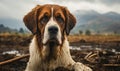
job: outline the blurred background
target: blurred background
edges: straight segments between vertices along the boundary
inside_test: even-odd
[[[29,45],[33,36],[31,32],[26,28],[23,22],[23,17],[30,11],[38,4],[40,5],[47,4],[58,4],[67,7],[70,11],[76,18],[77,19],[77,23],[76,25],[68,37],[68,39],[70,43],[70,48],[71,54],[74,60],[77,61],[81,62],[86,65],[90,67],[95,71],[119,71],[120,69],[120,0],[0,0],[0,63],[3,61],[20,56],[27,54],[29,54]],[[0,64],[0,71],[22,71],[25,69],[28,58],[23,59],[19,60],[18,61],[7,64],[4,65]],[[70,71],[63,68],[62,69],[58,69],[55,71]]]
[[[77,20],[77,24],[75,28],[72,30],[71,34],[76,34],[80,33],[83,34],[87,31],[89,31],[93,34],[119,34],[120,32],[120,0],[74,0],[76,1],[70,0],[58,0],[60,1],[54,0],[10,0],[12,1],[5,0],[1,0],[0,3],[0,33],[3,32],[19,32],[23,30],[25,32],[27,32],[28,31],[25,26],[23,22],[23,17],[33,8],[38,4],[42,5],[43,4],[49,4],[47,3],[53,4],[57,4],[65,6],[69,9],[72,14],[74,14]]]

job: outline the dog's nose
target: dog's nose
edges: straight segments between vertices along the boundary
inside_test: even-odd
[[[57,34],[58,30],[58,28],[54,26],[52,26],[48,28],[49,33],[52,34]]]

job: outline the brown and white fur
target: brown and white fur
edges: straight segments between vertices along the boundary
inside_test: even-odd
[[[45,4],[47,5],[38,5],[30,12],[24,17],[24,22],[28,29],[32,32],[34,36],[30,45],[29,52],[30,52],[30,56],[29,61],[28,63],[25,71],[51,71],[57,68],[58,67],[62,67],[66,68],[70,70],[81,71],[93,71],[90,68],[82,64],[83,63],[76,62],[73,60],[70,54],[69,45],[67,38],[67,37],[69,34],[71,29],[75,26],[76,20],[75,18],[65,7],[57,5]]]

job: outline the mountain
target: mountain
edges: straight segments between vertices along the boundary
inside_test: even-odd
[[[82,10],[78,10],[73,13],[76,17],[77,19],[77,23],[78,21],[79,25],[86,24],[88,23],[86,22],[96,18],[97,17],[101,16],[100,15],[99,13],[93,10],[88,11]]]
[[[8,32],[11,33],[24,33],[22,34],[27,33],[31,33],[29,31],[23,28],[18,29],[20,30],[16,29],[13,29],[9,27],[5,26],[2,24],[0,24],[0,33],[4,33]]]
[[[95,33],[99,32],[102,33],[111,33],[115,32],[120,33],[120,14],[114,12],[110,12],[102,14],[99,13],[93,10],[86,11],[80,10],[78,10],[73,13],[75,16],[77,20],[77,23],[75,27],[72,31],[71,33],[73,34],[74,33],[78,33],[80,29],[82,31],[90,30]]]
[[[15,19],[11,18],[0,18],[0,24],[2,24],[7,27],[14,29],[18,29],[17,30],[21,28],[22,28],[26,29],[25,25],[24,25],[22,20]]]
[[[4,32],[2,33],[7,32],[19,32],[15,29],[12,29],[8,27],[6,27],[2,24],[0,24],[0,33]]]

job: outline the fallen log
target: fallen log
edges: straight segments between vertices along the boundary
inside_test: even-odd
[[[0,62],[0,66],[13,62],[21,59],[26,58],[30,56],[29,54],[25,54],[25,55],[15,57],[15,58],[4,61]]]

